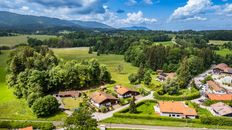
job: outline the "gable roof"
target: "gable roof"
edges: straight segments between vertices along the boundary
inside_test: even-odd
[[[101,103],[109,99],[110,100],[116,100],[118,99],[113,96],[108,94],[107,94],[103,92],[97,92],[93,93],[90,97],[93,101],[100,104]]]
[[[207,94],[207,95],[210,100],[223,101],[228,101],[232,100],[232,94]]]
[[[34,127],[30,126],[25,128],[21,128],[18,130],[33,130],[33,128]]]
[[[166,113],[178,113],[186,115],[192,115],[196,116],[197,114],[195,110],[196,109],[191,108],[187,106],[182,102],[176,101],[159,101],[158,104],[159,102],[160,111]]]
[[[215,69],[219,69],[223,71],[228,73],[232,73],[232,68],[230,68],[227,64],[223,63],[221,63],[217,65],[213,68]]]
[[[137,92],[137,91],[123,86],[119,85],[118,84],[115,88],[115,90],[118,94],[122,95],[127,93],[128,92]]]
[[[225,115],[232,114],[232,107],[229,106],[221,102],[217,103],[211,105],[212,109],[218,113],[220,115],[224,116]]]
[[[209,81],[207,81],[208,86],[213,90],[218,91],[225,91],[223,90],[225,89],[220,86],[215,82],[211,80]]]

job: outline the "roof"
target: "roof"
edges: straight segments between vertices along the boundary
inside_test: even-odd
[[[33,128],[34,127],[30,126],[25,128],[21,128],[18,130],[33,130]]]
[[[213,90],[217,91],[221,91],[225,90],[221,87],[215,82],[211,80],[209,81],[207,81],[208,86]]]
[[[113,96],[108,94],[107,94],[103,92],[97,92],[93,93],[90,97],[93,101],[100,104],[101,103],[105,101],[106,100],[116,100],[118,99]]]
[[[118,94],[122,95],[128,92],[137,92],[137,91],[123,86],[119,85],[117,85],[115,90]]]
[[[230,68],[227,64],[223,63],[221,63],[217,65],[213,68],[215,69],[219,69],[223,71],[228,73],[232,73],[232,68]]]
[[[232,100],[232,94],[207,94],[208,98],[211,100],[223,101],[227,101]]]
[[[212,109],[218,113],[218,114],[222,116],[230,114],[232,114],[232,107],[229,106],[221,102],[217,102],[219,103],[213,104],[211,105]]]
[[[66,91],[62,92],[59,92],[58,95],[61,96],[66,96],[79,97],[80,93],[79,91]]]
[[[160,111],[166,113],[178,113],[186,115],[192,115],[196,116],[197,114],[195,110],[196,109],[191,108],[187,106],[182,102],[178,101],[159,101],[161,102],[157,102],[159,103]]]

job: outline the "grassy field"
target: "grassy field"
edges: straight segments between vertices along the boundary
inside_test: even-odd
[[[228,41],[216,40],[211,40],[210,39],[209,44],[218,45],[222,45],[227,42],[230,42]]]
[[[175,44],[171,41],[166,41],[164,42],[155,42],[152,44],[157,45],[171,46]]]
[[[9,47],[19,44],[27,44],[27,37],[37,38],[41,40],[43,40],[51,37],[55,37],[56,36],[42,35],[17,35],[19,36],[14,36],[0,37],[0,46],[11,46]]]
[[[211,128],[228,129],[232,129],[232,127],[230,126],[224,126],[208,125],[196,123],[190,123],[175,121],[166,121],[154,119],[150,120],[151,119],[139,119],[127,118],[111,117],[113,118],[109,118],[101,122],[104,123],[109,123],[126,124],[133,124],[144,125],[161,126],[165,126],[182,127],[187,127],[204,128]]]
[[[118,83],[119,84],[121,84],[129,86],[130,84],[128,78],[129,74],[137,72],[138,68],[133,66],[129,63],[125,62],[122,55],[113,55],[111,54],[107,55],[103,55],[97,56],[96,53],[90,54],[88,54],[88,48],[74,48],[70,49],[68,48],[66,49],[53,49],[53,50],[58,57],[63,59],[66,60],[81,60],[94,58],[96,59],[102,64],[106,65],[107,67],[110,71],[112,75],[112,79]],[[118,65],[122,65],[123,67],[123,71],[120,73],[119,74],[116,70],[116,68]]]
[[[229,49],[221,49],[215,52],[218,53],[216,54],[223,56],[225,56],[229,54],[232,54],[232,50],[231,52]]]
[[[73,109],[78,108],[81,102],[83,101],[82,98],[74,98],[69,97],[65,98],[62,98],[62,103],[63,103],[65,108],[68,109]]]

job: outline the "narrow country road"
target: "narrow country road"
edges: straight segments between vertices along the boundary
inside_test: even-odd
[[[141,125],[137,125],[121,124],[103,124],[107,127],[105,128],[114,128],[129,129],[144,130],[217,130],[215,129],[200,128],[196,128],[182,127],[173,127],[159,126],[155,126]]]
[[[94,118],[98,120],[99,121],[104,120],[104,119],[112,117],[114,113],[115,113],[127,107],[129,107],[129,104],[126,105],[112,111],[106,113],[102,113],[98,112],[93,113]],[[152,92],[148,95],[144,97],[140,98],[139,99],[135,101],[137,103],[143,100],[147,100],[154,99],[153,96],[153,91],[150,91]]]

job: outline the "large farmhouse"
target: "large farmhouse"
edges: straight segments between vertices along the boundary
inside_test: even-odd
[[[98,108],[100,108],[104,106],[108,107],[112,106],[112,105],[117,103],[118,99],[115,97],[111,95],[107,94],[103,92],[97,92],[93,93],[90,97],[91,103],[93,104]]]
[[[195,109],[189,107],[184,104],[184,102],[174,101],[160,101],[156,107],[155,105],[155,111],[162,116],[172,117],[177,118],[189,118],[193,119],[196,118],[197,114],[195,110]]]
[[[220,86],[220,85],[215,82],[211,80],[206,82],[208,83],[207,84],[210,89],[211,89],[212,93],[219,94],[226,94],[226,90]]]
[[[119,98],[127,98],[132,96],[136,96],[139,95],[139,91],[138,93],[137,91],[123,86],[119,85],[117,85],[116,87],[115,85],[115,90],[118,95]]]
[[[214,104],[211,105],[212,110],[218,115],[221,116],[227,116],[231,117],[232,115],[232,107],[229,106],[221,102]]]
[[[215,73],[222,74],[220,73],[232,74],[232,68],[227,65],[228,64],[222,63],[217,65],[213,68],[213,72]]]

